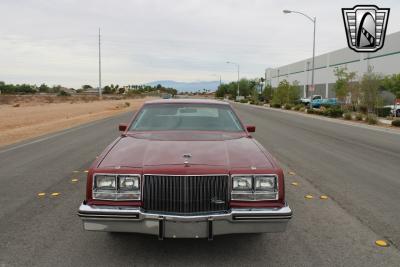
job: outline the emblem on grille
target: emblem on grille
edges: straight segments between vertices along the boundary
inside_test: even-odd
[[[357,5],[352,8],[342,8],[342,12],[346,33],[347,40],[349,48],[357,52],[375,52],[383,47],[385,38],[387,25],[389,16],[390,8],[379,8],[374,5]]]
[[[217,199],[216,197],[212,197],[214,198],[211,198],[211,202],[215,204],[225,204],[225,201],[223,200]]]

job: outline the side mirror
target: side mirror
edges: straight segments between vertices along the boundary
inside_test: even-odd
[[[248,125],[247,127],[246,125],[247,132],[252,133],[250,132],[255,132],[256,128],[257,127]]]
[[[123,123],[121,124],[119,124],[119,131],[124,132],[127,130],[127,124]]]

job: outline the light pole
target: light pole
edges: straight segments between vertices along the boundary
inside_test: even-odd
[[[221,75],[213,74],[212,75],[212,76],[217,77],[219,77],[219,86],[223,85],[222,84],[222,76]]]
[[[225,63],[229,64],[233,64],[237,65],[238,80],[237,83],[237,98],[238,98],[240,94],[239,91],[240,74],[239,71],[240,73],[240,67],[238,63],[228,61]]]
[[[99,65],[99,89],[98,91],[100,100],[102,98],[102,94],[101,81],[101,44],[100,27],[99,29],[98,40],[98,44],[99,48],[98,46],[99,57],[98,61]]]
[[[305,17],[310,20],[313,24],[313,47],[312,66],[312,79],[311,77],[312,89],[314,92],[315,88],[314,79],[315,61],[315,37],[316,21],[316,17],[313,17],[313,18],[303,13],[298,11],[288,10],[283,10],[283,13],[287,14],[291,13],[295,13],[303,15]],[[311,101],[312,96],[311,95],[310,102],[310,107],[312,110],[312,105]]]

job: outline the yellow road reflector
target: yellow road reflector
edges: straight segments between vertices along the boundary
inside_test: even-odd
[[[88,173],[88,170],[83,171],[86,173]]]
[[[43,197],[47,194],[43,192],[41,192],[37,194],[39,198],[40,197]]]
[[[51,193],[51,196],[59,196],[61,194],[58,192],[53,192],[55,193]]]
[[[299,183],[295,182],[290,183],[294,186],[298,186],[298,184]]]
[[[313,199],[313,196],[309,194],[308,194],[304,196],[306,197],[304,198],[309,199]]]
[[[381,247],[385,247],[389,246],[387,242],[384,240],[376,240],[375,243],[376,245]]]
[[[289,175],[295,175],[295,172],[291,171],[289,171]]]
[[[321,195],[320,198],[322,200],[326,200],[329,198],[325,195]]]
[[[78,179],[73,179],[70,181],[74,183],[78,182]]]

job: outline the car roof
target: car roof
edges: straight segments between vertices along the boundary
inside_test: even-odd
[[[229,105],[229,103],[217,100],[211,99],[156,99],[158,100],[154,100],[146,101],[145,104],[212,104],[225,105]]]

